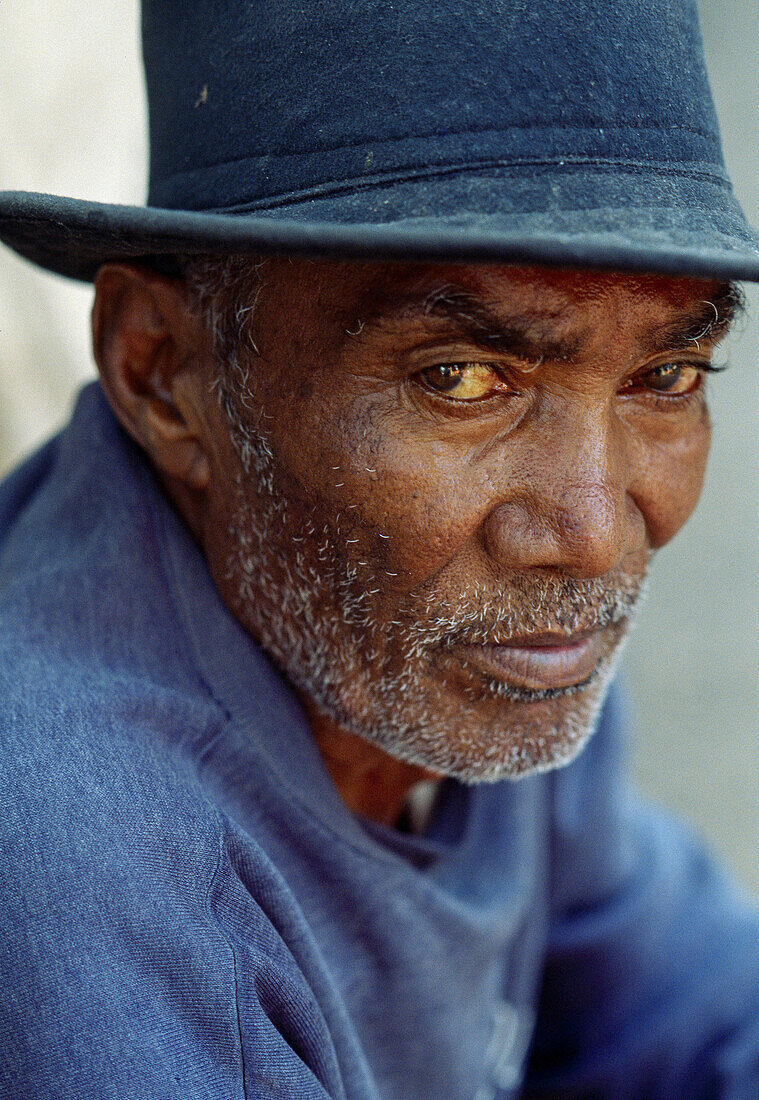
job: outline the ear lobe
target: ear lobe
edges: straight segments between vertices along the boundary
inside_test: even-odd
[[[205,489],[209,475],[209,465],[203,445],[203,420],[196,412],[192,398],[201,369],[203,334],[199,324],[189,311],[184,284],[134,264],[108,264],[101,268],[96,279],[92,319],[93,347],[103,386],[113,410],[127,432],[146,451],[159,471],[193,489]]]

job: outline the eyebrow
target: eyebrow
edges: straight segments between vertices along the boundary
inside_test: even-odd
[[[490,350],[506,353],[529,360],[541,357],[570,360],[576,356],[582,344],[583,334],[559,338],[552,330],[552,323],[562,314],[537,314],[533,311],[523,314],[513,314],[507,318],[500,317],[488,307],[480,297],[458,286],[445,284],[423,294],[405,298],[401,304],[387,311],[382,309],[369,318],[368,322],[382,324],[419,318],[439,321],[451,327],[458,338],[467,339]]]
[[[694,344],[698,347],[701,340],[715,343],[724,338],[735,322],[745,314],[745,298],[739,286],[733,282],[719,283],[708,299],[701,300],[690,310],[654,329],[644,341],[645,349],[650,352],[678,350],[689,344]]]
[[[367,324],[385,324],[422,317],[440,321],[454,329],[457,336],[492,350],[530,360],[544,358],[572,362],[591,334],[587,329],[568,336],[557,336],[553,330],[553,323],[562,317],[564,312],[515,314],[505,319],[498,316],[476,295],[455,285],[443,285],[425,293],[405,298],[402,303],[387,309],[381,308],[365,319]],[[717,285],[711,296],[650,331],[643,341],[645,352],[674,351],[703,340],[716,342],[724,337],[737,318],[745,313],[745,300],[737,284],[724,282]]]

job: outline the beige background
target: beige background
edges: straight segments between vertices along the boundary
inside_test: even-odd
[[[759,822],[759,624],[759,374],[755,368],[759,352],[759,293],[749,290],[753,319],[730,354],[734,366],[713,387],[715,443],[709,480],[700,510],[676,543],[661,554],[655,570],[649,605],[631,644],[626,666],[637,696],[641,735],[636,766],[644,789],[696,822],[752,890],[759,894],[758,826]],[[100,5],[77,0],[8,0],[0,5],[0,185],[119,202],[143,202],[145,151],[144,96],[138,62],[136,0],[112,0]],[[88,345],[89,290],[35,270],[4,250],[0,251],[0,472],[65,420],[76,388],[92,373]],[[708,59],[725,138],[726,157],[749,218],[759,226],[759,132],[757,72],[759,65],[759,4],[754,0],[705,0],[701,5]]]

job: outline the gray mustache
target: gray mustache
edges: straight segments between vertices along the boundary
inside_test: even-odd
[[[509,638],[532,634],[553,633],[569,635],[598,629],[626,621],[640,605],[645,592],[645,576],[620,578],[612,583],[607,577],[602,580],[582,581],[570,578],[534,578],[520,577],[504,591],[499,592],[491,601],[483,601],[481,595],[476,604],[440,610],[434,619],[408,627],[417,644],[496,644]]]

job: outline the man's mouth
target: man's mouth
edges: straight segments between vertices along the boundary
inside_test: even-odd
[[[460,642],[450,646],[450,652],[458,657],[470,667],[519,689],[540,692],[574,687],[590,679],[609,647],[605,629],[597,628],[568,635],[556,633],[528,634],[489,644]]]

